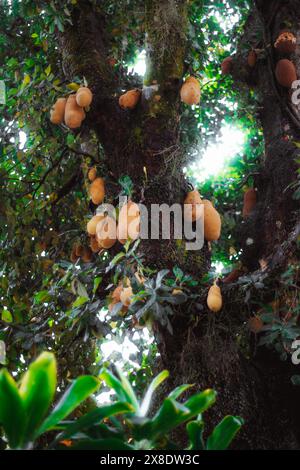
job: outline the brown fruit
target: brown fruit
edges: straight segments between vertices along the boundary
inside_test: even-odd
[[[295,66],[290,60],[286,59],[282,59],[277,62],[275,73],[276,77],[276,78],[279,84],[284,87],[289,88],[292,86],[293,82],[297,80],[297,74]]]
[[[54,124],[60,124],[63,122],[64,118],[65,110],[67,99],[65,98],[58,98],[56,102],[51,109],[50,114],[50,121]]]
[[[72,253],[71,251],[70,259],[72,263],[74,263],[80,258],[76,255],[75,248],[77,248],[73,246]]]
[[[200,86],[197,80],[193,77],[189,77],[184,83],[182,86],[180,91],[181,101],[189,105],[198,104],[200,101],[201,92],[200,90]]]
[[[215,241],[220,238],[221,230],[221,218],[219,214],[210,201],[204,199],[202,201],[204,205],[204,236],[207,241]]]
[[[92,258],[93,258],[93,254],[90,248],[89,247],[85,247],[83,251],[82,257],[81,257],[83,262],[87,263],[91,262]]]
[[[91,103],[93,98],[93,95],[90,89],[86,87],[80,87],[77,92],[76,95],[76,99],[77,105],[83,108],[90,106]]]
[[[90,241],[90,247],[92,252],[95,253],[99,252],[100,248],[100,247],[97,240],[95,236],[91,236]]]
[[[83,255],[84,251],[84,247],[80,244],[79,244],[75,246],[75,254],[77,257],[81,257]]]
[[[215,284],[211,286],[208,292],[207,300],[207,304],[209,309],[214,312],[218,312],[221,310],[222,306],[222,296],[220,288]]]
[[[88,170],[88,177],[89,181],[93,182],[96,179],[97,175],[97,171],[96,167],[93,167]]]
[[[103,214],[99,214],[101,215],[97,215],[93,216],[87,224],[87,230],[88,234],[93,236],[96,235],[96,228],[98,223],[105,218],[105,215]]]
[[[248,55],[247,62],[249,66],[249,67],[253,68],[256,64],[257,60],[257,55],[255,51],[253,50],[251,50]]]
[[[256,206],[257,198],[256,192],[254,188],[251,188],[247,190],[244,195],[244,202],[242,214],[244,219],[245,218],[249,217],[249,216],[255,207]]]
[[[139,89],[133,89],[120,96],[119,100],[119,104],[122,109],[134,109],[136,106],[140,98],[141,92]]]
[[[111,297],[112,297],[113,302],[117,303],[121,301],[120,296],[123,289],[123,285],[121,283],[120,285],[116,287],[112,293]]]
[[[128,203],[124,204],[121,209],[119,213],[118,226],[117,235],[120,242],[124,244],[129,237],[131,240],[135,240],[139,237],[140,229],[140,211],[138,205],[130,200],[129,199]]]
[[[184,201],[184,219],[188,221],[192,221],[193,222],[199,219],[203,213],[201,209],[199,209],[202,204],[202,201],[199,193],[197,190],[193,190],[188,193]]]
[[[92,201],[95,205],[97,205],[101,204],[104,198],[105,194],[105,188],[104,179],[99,177],[98,177],[91,183],[90,188],[89,190]]]
[[[239,277],[243,275],[243,271],[239,269],[235,269],[230,273],[223,279],[223,283],[227,284],[235,282]]]
[[[198,79],[194,78],[196,77],[190,76],[185,79],[185,83],[192,83],[196,85],[199,85],[199,83]]]
[[[258,334],[262,329],[264,325],[260,317],[256,316],[252,317],[248,320],[248,327],[251,332],[255,334]]]
[[[282,54],[289,55],[295,52],[297,44],[296,43],[296,38],[294,34],[290,32],[284,31],[285,32],[281,32],[276,41],[274,45],[275,48],[278,52]]]
[[[108,216],[107,216],[97,224],[96,231],[96,236],[98,243],[101,248],[108,249],[112,247],[115,244],[117,236],[116,235],[116,221],[112,218]]]
[[[131,299],[133,295],[133,292],[131,287],[127,287],[123,288],[120,294],[120,300],[124,306],[129,307],[130,303],[131,303]]]
[[[85,113],[83,109],[77,105],[76,98],[76,96],[77,95],[73,94],[68,97],[66,104],[65,111],[65,124],[71,129],[80,127],[82,122],[85,118]]]
[[[231,73],[232,69],[233,62],[232,57],[226,57],[221,64],[221,70],[223,75],[227,75]]]

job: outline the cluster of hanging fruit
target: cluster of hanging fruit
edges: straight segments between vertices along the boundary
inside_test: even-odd
[[[282,31],[279,35],[277,39],[274,44],[275,49],[281,58],[276,64],[275,75],[277,80],[280,85],[286,88],[291,88],[293,82],[297,80],[297,72],[294,63],[290,60],[290,56],[295,52],[297,44],[295,35],[291,32],[287,31]]]
[[[199,103],[201,95],[200,85],[198,81],[195,77],[189,76],[184,82],[181,88],[180,93],[181,101],[189,105],[195,105]],[[123,94],[119,98],[119,106],[123,109],[128,109],[132,110],[136,107],[140,99],[141,95],[141,90],[137,89],[132,89]]]
[[[105,211],[95,215],[88,221],[86,229],[90,240],[89,244],[90,262],[93,253],[97,253],[101,250],[106,250],[111,248],[118,240],[121,244],[125,244],[128,239],[132,241],[136,240],[139,236],[140,230],[140,211],[138,205],[129,199],[128,202],[123,205],[120,210],[117,224],[115,219]],[[93,167],[88,170],[88,178],[90,182],[89,193],[92,202],[97,206],[101,204],[105,197],[105,182],[103,178],[97,176],[97,169]],[[76,262],[80,257],[84,260],[80,254],[73,249],[71,256],[72,262]]]
[[[203,216],[204,230],[204,238],[209,242],[219,240],[221,233],[221,219],[220,215],[209,200],[202,199],[198,191],[194,189],[187,194],[184,201],[184,218],[190,222],[194,222],[198,220]],[[220,311],[222,307],[222,297],[220,289],[215,282],[213,286],[209,290],[207,298],[207,304],[209,309],[214,312]]]
[[[103,249],[109,249],[115,244],[118,239],[121,244],[125,244],[128,239],[132,241],[136,240],[139,236],[140,228],[140,211],[138,205],[129,199],[120,209],[117,225],[116,222],[111,216],[104,212],[103,213],[94,215],[87,224],[87,231],[90,237],[91,243],[91,248],[93,252],[97,252]],[[105,195],[105,186],[104,179],[97,176],[97,172],[95,168],[91,168],[88,173],[88,177],[91,182],[89,190],[90,196],[92,201],[96,206],[103,202]]]
[[[232,71],[233,67],[233,59],[230,55],[222,61],[221,65],[221,69],[222,75],[230,75]],[[256,51],[253,49],[249,51],[247,58],[247,64],[250,69],[254,68],[257,62],[257,55]]]
[[[93,97],[92,93],[90,89],[86,87],[80,87],[75,94],[70,94],[67,98],[65,97],[58,98],[53,106],[50,111],[50,121],[54,124],[58,125],[64,123],[71,129],[75,129],[80,127],[82,123],[86,116],[85,112],[85,108],[87,108],[91,105]]]
[[[294,63],[290,60],[290,56],[295,53],[297,45],[296,37],[291,31],[281,31],[274,44],[274,48],[279,56],[279,59],[276,65],[275,74],[278,83],[285,88],[291,88],[293,82],[297,80],[297,71]],[[233,67],[233,60],[230,56],[225,58],[221,64],[221,70],[223,75],[231,74]],[[254,68],[257,61],[257,55],[254,49],[248,53],[247,63],[250,68]]]
[[[113,291],[110,296],[109,300],[110,300],[108,307],[108,309],[111,313],[116,304],[122,303],[122,309],[118,312],[120,316],[124,316],[127,312],[131,302],[133,295],[132,286],[131,288],[130,280],[127,278],[124,283],[125,285],[121,282],[119,284]]]

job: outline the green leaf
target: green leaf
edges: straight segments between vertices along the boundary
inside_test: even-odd
[[[186,427],[189,438],[190,444],[188,448],[190,450],[204,450],[203,432],[204,430],[204,423],[201,418],[201,420],[197,420],[189,422]]]
[[[104,369],[100,374],[100,379],[104,380],[106,384],[110,387],[115,391],[117,395],[119,400],[123,402],[129,402],[133,406],[134,410],[137,410],[139,406],[136,397],[130,385],[128,390],[128,384],[125,384],[124,377],[120,371],[119,373],[121,381],[116,377],[108,370]]]
[[[102,277],[97,277],[94,280],[93,287],[93,291],[94,295],[97,290],[99,286],[102,281]]]
[[[205,390],[205,391],[195,394],[187,400],[184,404],[185,407],[189,409],[191,417],[198,415],[198,414],[202,413],[215,403],[216,399],[216,395],[217,395],[215,391],[210,389]]]
[[[88,376],[82,376],[74,380],[72,384],[68,388],[50,415],[46,419],[40,427],[38,431],[36,437],[47,431],[55,427],[60,421],[64,419],[78,406],[98,388],[99,384],[99,380],[95,377],[86,375]]]
[[[172,391],[169,393],[168,397],[175,400],[183,393],[188,389],[192,387],[194,385],[190,384],[184,384],[182,385],[177,387]]]
[[[122,386],[126,397],[126,401],[128,401],[134,408],[134,410],[138,410],[139,406],[139,404],[137,398],[133,389],[129,381],[119,368],[117,365],[116,368],[118,372],[119,378],[120,376]]]
[[[20,394],[22,398],[26,414],[27,421],[26,426],[26,437],[29,441],[33,436],[38,425],[39,426],[46,414],[53,400],[56,389],[56,361],[54,355],[49,352],[44,352],[31,364],[22,379],[20,386]]]
[[[47,302],[51,300],[51,297],[48,291],[46,290],[45,290],[38,292],[34,297],[34,302],[37,304],[39,304]]]
[[[3,321],[7,323],[11,323],[13,320],[13,319],[12,315],[10,311],[6,309],[4,309],[3,308],[1,317]]]
[[[97,408],[89,412],[67,427],[59,437],[59,440],[68,438],[80,431],[82,431],[95,424],[99,423],[104,419],[119,414],[129,413],[133,411],[131,405],[124,403],[119,402],[111,405],[104,406],[100,408]]]
[[[230,416],[226,416],[214,429],[211,435],[208,437],[206,446],[207,450],[223,450],[227,449],[237,433],[240,429],[244,422],[242,418],[238,417]]]
[[[137,416],[142,417],[146,416],[147,412],[148,412],[153,394],[159,385],[165,380],[169,377],[169,372],[166,370],[164,370],[153,379],[149,387],[148,388],[142,403],[137,413]]]
[[[0,422],[3,427],[4,431],[9,443],[10,448],[15,448],[19,447],[22,441],[25,425],[25,412],[22,400],[16,383],[6,369],[2,369],[0,372]]]
[[[72,307],[73,308],[79,307],[83,305],[89,301],[90,300],[86,297],[77,297],[77,299],[73,302]]]

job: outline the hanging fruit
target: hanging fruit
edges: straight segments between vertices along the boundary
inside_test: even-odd
[[[83,251],[83,253],[81,257],[83,262],[88,263],[92,261],[93,255],[93,254],[90,248],[89,247],[85,247]]]
[[[294,34],[290,32],[286,31],[282,31],[279,35],[274,45],[275,49],[280,53],[284,55],[289,55],[295,52],[297,44],[296,43],[296,38]]]
[[[140,213],[139,206],[135,203],[130,200],[125,204],[123,205],[119,213],[118,226],[117,235],[119,240],[123,245],[128,239],[135,240],[139,237],[140,229]]]
[[[84,248],[83,245],[79,244],[78,244],[76,245],[75,246],[75,253],[78,258],[82,256],[84,252]]]
[[[284,87],[289,88],[292,86],[293,82],[297,80],[297,73],[294,63],[287,59],[282,59],[277,62],[275,73],[276,77],[276,78],[279,84]]]
[[[97,171],[96,167],[93,167],[88,170],[88,178],[90,182],[92,182],[96,179],[97,175]]]
[[[122,109],[134,109],[136,106],[140,98],[141,92],[139,89],[134,89],[128,91],[124,94],[120,96],[119,100],[119,104]]]
[[[249,217],[249,216],[254,209],[256,205],[257,201],[257,196],[256,192],[254,188],[250,188],[245,192],[244,197],[244,201],[242,214],[244,219],[245,218]]]
[[[76,245],[73,245],[70,257],[70,259],[72,263],[76,263],[76,262],[79,258],[76,254]]]
[[[201,92],[200,87],[198,80],[194,77],[188,77],[182,86],[180,91],[181,101],[189,105],[198,104],[200,101]]]
[[[100,177],[97,177],[91,184],[89,190],[90,196],[94,204],[97,205],[101,204],[105,196],[105,186],[104,179]]]
[[[132,287],[130,286],[128,287],[124,287],[121,292],[120,295],[120,299],[122,303],[125,307],[129,307],[130,305],[133,294]]]
[[[232,71],[233,64],[233,60],[232,57],[229,56],[222,61],[221,66],[221,70],[223,75],[229,75]]]
[[[221,218],[219,214],[210,201],[205,199],[201,201],[204,205],[204,238],[208,241],[215,241],[220,238],[221,230]]]
[[[121,301],[120,296],[123,289],[123,285],[121,284],[117,286],[112,293],[111,297],[113,302],[118,303]]]
[[[253,50],[251,50],[248,55],[247,62],[250,68],[251,68],[255,67],[257,60],[257,55],[255,51]]]
[[[65,123],[69,128],[74,129],[80,127],[82,122],[85,118],[85,114],[84,110],[80,107],[78,105],[76,101],[76,96],[77,95],[73,94],[68,97],[65,108]]]
[[[184,201],[184,219],[188,221],[192,221],[193,222],[197,220],[201,217],[202,211],[198,208],[201,206],[202,202],[201,197],[198,191],[197,190],[193,190],[193,191],[188,192]]]
[[[116,242],[117,237],[116,234],[116,222],[112,217],[108,216],[107,215],[104,219],[99,222],[98,223],[96,229],[96,236],[99,246],[104,249],[108,249],[112,247]]]
[[[248,321],[248,327],[251,332],[255,334],[257,334],[262,331],[262,330],[264,326],[263,322],[259,316],[253,316],[255,317],[251,317]]]
[[[218,285],[217,287],[216,281],[213,286],[211,286],[208,292],[207,301],[208,308],[213,312],[215,312],[215,313],[220,311],[222,307],[222,297],[221,290]]]
[[[95,236],[91,236],[90,241],[90,248],[93,253],[95,253],[99,252],[100,248],[100,247],[97,240]]]
[[[93,216],[87,224],[87,230],[88,234],[93,236],[96,234],[96,230],[97,224],[105,218],[105,216],[104,214],[101,214]]]
[[[50,111],[50,120],[52,123],[57,125],[62,123],[64,120],[65,110],[67,99],[65,98],[58,98],[56,102],[53,106]]]
[[[79,106],[83,108],[90,106],[91,103],[93,98],[93,95],[90,89],[86,87],[80,87],[77,92],[76,95],[76,101],[78,105]]]

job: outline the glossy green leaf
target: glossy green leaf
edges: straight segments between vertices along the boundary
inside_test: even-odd
[[[205,446],[204,445],[203,436],[204,426],[204,422],[201,420],[196,420],[188,423],[186,427],[190,443],[190,444],[188,448],[190,450],[204,450]]]
[[[150,406],[153,394],[159,385],[165,380],[169,377],[169,372],[166,370],[164,370],[153,379],[146,392],[145,396],[139,409],[137,413],[137,416],[141,417],[146,416]]]
[[[183,393],[194,385],[190,384],[184,384],[182,385],[177,387],[169,393],[168,397],[175,400]]]
[[[20,384],[20,394],[23,401],[26,414],[26,436],[27,440],[30,440],[34,434],[36,429],[42,421],[50,407],[56,390],[56,361],[54,355],[49,352],[44,352],[30,365]]]
[[[3,428],[11,448],[16,448],[21,444],[25,427],[25,412],[23,403],[16,383],[6,369],[2,369],[0,372],[0,424]]]
[[[224,450],[228,448],[237,433],[240,429],[244,422],[242,418],[238,417],[230,416],[226,416],[214,429],[212,433],[207,440],[207,450]]]
[[[47,431],[55,427],[60,421],[64,419],[78,406],[89,396],[96,391],[99,385],[99,381],[96,377],[90,376],[81,376],[73,381],[73,382],[66,391],[50,415],[46,419],[40,427],[36,435],[38,436]]]
[[[129,413],[133,411],[132,407],[127,403],[121,403],[119,402],[114,404],[101,407],[102,408],[97,408],[91,411],[77,420],[73,423],[68,426],[59,437],[61,439],[65,439],[71,437],[76,433],[85,429],[95,424],[100,423],[103,419],[108,418],[112,416],[120,414]]]

